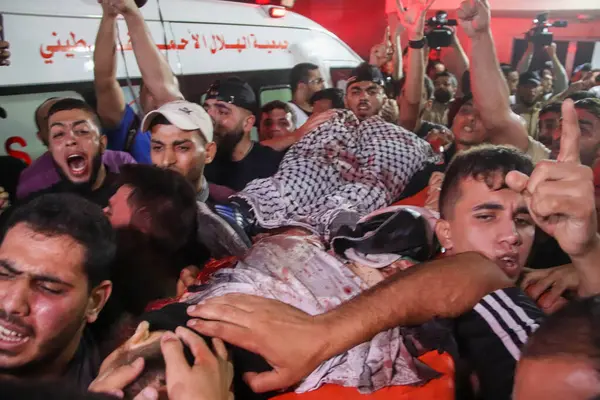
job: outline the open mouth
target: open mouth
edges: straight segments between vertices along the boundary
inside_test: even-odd
[[[73,154],[67,157],[67,163],[70,173],[75,176],[84,176],[87,172],[88,169],[86,157],[81,154]]]
[[[7,346],[12,347],[24,344],[29,340],[30,336],[23,332],[18,331],[0,324],[0,346],[4,347]]]
[[[508,255],[497,258],[497,263],[509,277],[514,277],[518,274],[520,270],[520,266],[518,261],[518,257],[513,255]]]

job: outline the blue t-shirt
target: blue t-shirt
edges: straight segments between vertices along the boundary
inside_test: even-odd
[[[151,137],[150,132],[140,132],[140,122],[138,117],[132,108],[127,104],[125,110],[122,120],[116,128],[105,130],[105,134],[108,140],[108,149],[119,151],[128,151],[139,164],[152,164],[150,151],[151,147]],[[126,150],[129,134],[132,129],[137,130],[129,149]]]

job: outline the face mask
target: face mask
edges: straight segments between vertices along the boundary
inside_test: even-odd
[[[442,89],[436,89],[434,93],[434,97],[437,102],[444,104],[448,103],[451,99],[451,95],[449,91]]]

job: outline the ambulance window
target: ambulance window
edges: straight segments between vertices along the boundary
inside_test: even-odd
[[[331,80],[334,88],[344,89],[345,91],[346,83],[353,69],[353,68],[350,67],[346,68],[330,68],[331,74]]]
[[[261,87],[260,92],[260,105],[261,107],[273,101],[277,100],[285,102],[288,102],[292,100],[292,93],[290,85],[278,85],[276,86],[265,86]]]

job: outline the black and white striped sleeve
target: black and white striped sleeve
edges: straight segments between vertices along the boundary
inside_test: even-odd
[[[481,395],[485,399],[510,399],[511,395],[515,369],[521,354],[521,349],[528,339],[535,332],[543,318],[543,313],[537,306],[521,289],[514,287],[496,291],[486,296],[469,312],[461,316],[455,320],[455,335],[459,348],[461,358],[466,360],[478,377]]]

